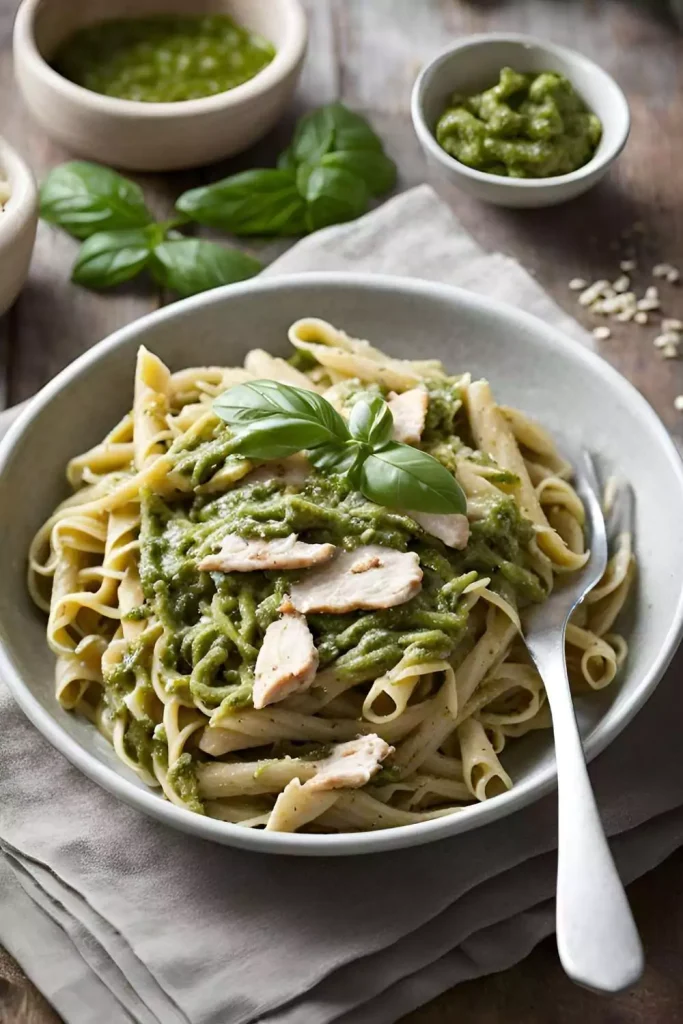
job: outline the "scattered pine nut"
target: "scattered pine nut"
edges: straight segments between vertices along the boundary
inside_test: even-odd
[[[671,344],[667,344],[662,350],[662,356],[667,359],[678,358],[679,353],[678,346]]]
[[[625,259],[620,262],[620,269],[625,273],[629,273],[635,270],[637,267],[636,261],[632,259]]]
[[[634,314],[633,318],[635,322],[641,325],[644,325],[648,323],[648,313],[644,311],[638,311]]]
[[[669,271],[673,269],[670,264],[666,263],[661,263],[655,265],[652,269],[652,276],[656,278],[664,278],[668,275]]]
[[[649,298],[640,299],[636,304],[637,311],[644,311],[646,312],[656,310],[660,308],[660,303],[658,299],[654,298]]]
[[[668,272],[666,276],[666,280],[670,283],[674,284],[679,282],[680,278],[680,273],[677,268],[672,267]]]
[[[625,273],[613,282],[612,287],[616,293],[627,293],[630,285],[630,279]]]
[[[663,332],[683,332],[683,321],[676,318],[664,318],[661,325]]]
[[[587,288],[588,282],[582,278],[577,277],[571,280],[568,285],[569,289],[573,291],[582,291]]]
[[[605,326],[600,326],[593,329],[592,333],[596,340],[607,340],[611,335],[611,331],[609,327]]]
[[[659,299],[659,292],[657,286],[647,286],[645,293],[645,299]]]
[[[579,304],[585,307],[592,305],[598,299],[602,297],[604,293],[610,286],[608,280],[598,280],[592,284],[581,293],[578,298]]]
[[[675,397],[673,404],[675,409],[679,411],[683,411],[683,395],[679,395]]]

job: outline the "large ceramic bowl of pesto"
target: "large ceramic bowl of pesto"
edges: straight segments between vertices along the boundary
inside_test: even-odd
[[[587,756],[591,759],[613,741],[654,690],[680,639],[683,620],[683,535],[683,468],[666,430],[644,398],[607,363],[532,316],[483,297],[443,285],[397,278],[343,274],[307,274],[267,279],[217,289],[152,313],[116,332],[77,359],[36,396],[0,444],[0,504],[3,526],[0,550],[0,674],[35,727],[81,771],[118,798],[174,828],[217,842],[266,852],[306,855],[352,854],[390,850],[454,836],[514,813],[553,788],[556,780],[551,732],[533,732],[505,748],[501,757],[514,783],[510,791],[445,817],[381,831],[327,835],[279,833],[248,829],[187,811],[168,802],[138,780],[89,721],[59,706],[54,693],[54,661],[45,639],[46,618],[33,606],[26,589],[26,555],[32,536],[66,492],[64,469],[68,459],[99,441],[129,408],[137,348],[143,344],[175,370],[192,365],[237,365],[254,343],[276,354],[288,355],[287,328],[302,316],[322,317],[400,357],[438,357],[452,373],[465,370],[489,379],[500,401],[528,411],[571,447],[582,444],[597,452],[606,471],[614,470],[631,482],[636,494],[635,547],[639,565],[639,582],[623,627],[631,651],[618,680],[605,690],[577,696],[576,705]]]
[[[607,172],[627,142],[630,126],[629,106],[619,85],[603,68],[579,52],[529,36],[509,33],[491,33],[463,37],[423,67],[412,90],[411,111],[415,131],[434,174],[475,198],[506,207],[539,207],[555,205],[580,195],[599,181]]]

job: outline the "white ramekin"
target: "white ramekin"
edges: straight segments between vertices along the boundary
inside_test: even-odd
[[[506,207],[540,207],[554,205],[575,197],[586,191],[604,176],[625,145],[630,129],[629,107],[622,90],[611,76],[595,63],[576,51],[526,35],[490,33],[464,37],[425,66],[420,73],[413,88],[411,110],[414,128],[431,167],[436,174],[476,198]],[[455,159],[440,146],[435,137],[436,124],[453,93],[475,93],[496,83],[500,71],[506,65],[522,72],[558,71],[567,77],[592,111],[600,118],[603,128],[602,138],[593,157],[582,167],[570,173],[546,178],[514,178],[489,174],[469,167]]]

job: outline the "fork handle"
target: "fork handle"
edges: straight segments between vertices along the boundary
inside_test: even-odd
[[[645,967],[642,946],[624,889],[609,848],[590,782],[573,705],[566,667],[563,635],[561,644],[531,654],[546,685],[553,722],[558,782],[558,860],[556,922],[558,952],[565,971],[576,982],[594,990],[611,993],[623,990],[637,981]]]

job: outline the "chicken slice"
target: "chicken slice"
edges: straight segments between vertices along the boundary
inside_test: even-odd
[[[399,394],[391,393],[388,405],[393,417],[393,440],[407,444],[417,444],[420,440],[425,424],[429,401],[429,397],[427,391],[421,388],[414,388]]]
[[[301,487],[311,472],[311,465],[303,455],[294,455],[277,461],[267,462],[251,472],[244,480],[244,484],[268,483],[272,481],[277,481],[289,486]]]
[[[344,613],[352,611],[389,608],[406,602],[419,592],[423,575],[417,554],[410,552],[406,553],[378,545],[367,545],[350,552],[340,552],[330,564],[312,570],[290,589],[291,604],[300,612]]]
[[[316,774],[305,785],[314,792],[342,788],[359,788],[367,784],[385,759],[395,750],[377,734],[369,733],[347,742],[335,745],[328,757],[319,762]]]
[[[226,572],[247,572],[261,570],[281,570],[305,568],[323,563],[331,559],[336,550],[333,544],[311,544],[299,541],[296,534],[270,540],[252,539],[245,539],[234,534],[228,534],[224,539],[219,551],[203,559],[198,566],[199,570]]]
[[[408,515],[413,519],[429,534],[439,539],[447,546],[455,549],[462,550],[467,546],[470,531],[468,517],[462,514],[435,514],[409,511]]]
[[[335,745],[329,756],[318,763],[315,775],[303,784],[299,778],[292,779],[278,796],[266,826],[269,831],[293,832],[304,825],[314,820],[330,808],[337,798],[336,790],[364,787],[379,769],[382,761],[395,750],[376,734],[366,734],[351,741]]]
[[[304,616],[295,612],[283,616],[268,626],[256,661],[253,694],[253,705],[256,710],[283,699],[295,692],[307,690],[315,677],[318,664],[318,652]]]

